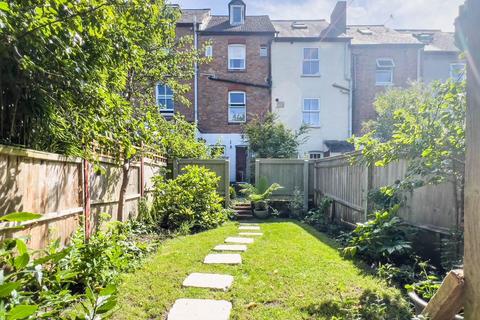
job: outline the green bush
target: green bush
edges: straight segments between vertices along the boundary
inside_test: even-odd
[[[213,172],[203,167],[195,166],[187,166],[182,170],[182,174],[173,180],[165,180],[162,175],[155,177],[155,182],[154,199],[152,209],[152,215],[161,227],[171,230],[182,230],[183,233],[200,231],[216,227],[228,219],[228,211],[222,207],[223,198],[216,191],[220,178]]]

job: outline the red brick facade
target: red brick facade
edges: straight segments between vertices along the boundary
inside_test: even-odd
[[[271,94],[269,86],[270,72],[270,45],[274,35],[249,34],[247,35],[200,35],[199,47],[202,48],[205,43],[211,43],[213,55],[212,60],[209,64],[200,66],[200,71],[198,93],[199,117],[199,130],[203,133],[242,133],[242,124],[228,122],[228,91],[246,91],[246,101],[247,123],[255,116],[264,114],[271,110]],[[246,69],[241,71],[234,71],[228,70],[228,44],[246,44]],[[260,56],[260,46],[268,46],[268,56],[264,57]],[[211,76],[218,80],[210,80]]]
[[[389,58],[393,59],[395,66],[393,74],[394,81],[393,86],[400,87],[407,87],[410,81],[417,81],[418,73],[418,56],[421,46],[413,45],[357,45],[352,46],[353,72],[354,87],[353,98],[353,133],[358,136],[362,131],[362,126],[364,122],[376,118],[376,114],[373,104],[377,95],[385,91],[389,87],[376,85],[376,60],[379,58]]]

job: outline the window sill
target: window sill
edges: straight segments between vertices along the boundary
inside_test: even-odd
[[[301,77],[304,78],[320,78],[321,76],[321,74],[315,75],[306,75],[302,74]]]
[[[228,69],[227,71],[230,73],[245,73],[248,71],[245,69]]]
[[[245,122],[247,121],[237,122],[230,122],[229,120],[228,124],[231,125],[239,125],[247,123]]]
[[[375,83],[375,86],[392,86],[395,84],[393,83]]]

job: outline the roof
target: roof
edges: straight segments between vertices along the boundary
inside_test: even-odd
[[[268,15],[264,15],[260,16],[246,16],[245,19],[244,24],[231,26],[229,16],[211,16],[208,22],[204,28],[202,28],[202,32],[223,33],[233,33],[231,32],[240,33],[244,32],[247,33],[253,32],[254,33],[275,33],[275,29]]]
[[[210,15],[210,9],[181,9],[181,13],[182,13],[181,17],[178,22],[178,23],[183,24],[193,24],[196,18],[197,23],[203,23],[207,20]]]
[[[351,152],[355,150],[354,145],[346,141],[340,140],[327,140],[323,142],[328,148],[331,153],[344,153]]]
[[[457,48],[455,41],[455,34],[452,32],[444,32],[440,30],[436,29],[399,29],[396,31],[403,33],[409,34],[425,44],[425,52],[460,52],[459,48]]]
[[[277,38],[289,38],[318,37],[329,27],[329,23],[325,20],[272,20],[272,23],[278,33]],[[306,26],[306,28],[293,28],[294,23],[302,24]]]
[[[245,5],[245,3],[241,0],[233,0],[229,2],[229,5]]]
[[[348,25],[347,28],[347,35],[352,38],[352,45],[371,45],[392,44],[415,45],[424,45],[419,41],[413,37],[409,34],[403,33],[387,27],[383,25]]]

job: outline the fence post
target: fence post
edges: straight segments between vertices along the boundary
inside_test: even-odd
[[[369,198],[369,193],[373,186],[373,166],[372,164],[368,164],[365,170],[365,195],[364,193],[365,201],[365,207],[364,218],[366,222],[368,219],[368,214],[372,207]]]
[[[85,241],[89,241],[91,233],[91,203],[90,186],[89,163],[87,159],[83,159],[83,178],[84,206],[84,225]]]
[[[255,184],[257,187],[259,182],[260,176],[260,161],[259,159],[255,159]]]
[[[317,197],[318,197],[317,192],[318,188],[317,173],[317,160],[314,160],[313,163],[313,180],[314,178],[313,185],[313,197],[314,207],[316,207],[318,206],[318,202]]]
[[[230,168],[229,164],[230,164],[229,160],[225,160],[224,165],[224,181],[225,187],[224,185],[225,191],[225,206],[228,207],[230,203]]]
[[[140,159],[140,171],[139,173],[140,195],[142,199],[144,196],[145,191],[144,174],[144,159],[143,154]]]
[[[308,207],[309,191],[309,160],[304,160],[303,177],[304,187],[303,185],[304,197],[304,210],[308,211]]]

